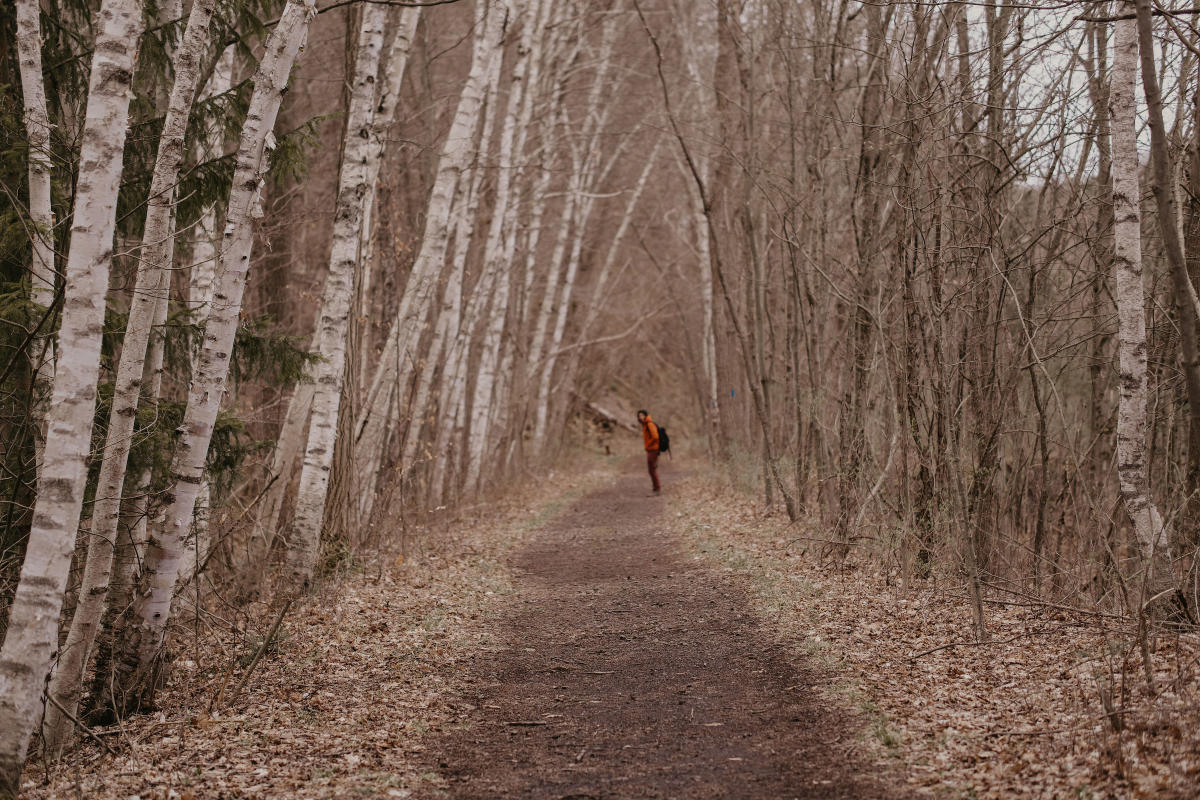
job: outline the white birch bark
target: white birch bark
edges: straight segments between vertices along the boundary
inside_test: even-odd
[[[125,541],[121,541],[119,526],[109,591],[101,624],[91,691],[93,699],[100,698],[102,705],[110,690],[108,678],[111,671],[114,638],[122,613],[132,602],[137,570],[143,560],[148,536],[152,471],[148,467],[142,471],[127,513],[132,519]],[[160,397],[163,373],[163,360],[165,345],[165,325],[168,312],[168,291],[164,291],[156,304],[154,322],[143,375],[142,398],[152,402]],[[165,261],[172,264],[174,239],[170,239]]]
[[[394,121],[411,47],[419,20],[421,8],[416,6],[402,9],[387,53],[381,63],[378,101],[373,120],[372,148],[368,161],[368,193],[364,207],[361,256],[363,262],[360,315],[364,320],[370,316],[370,301],[373,255],[372,214],[377,188],[378,179],[386,152],[387,134]],[[364,339],[358,373],[361,380],[372,373],[370,365],[373,352],[368,340]]]
[[[496,288],[491,307],[492,311],[484,335],[472,402],[467,454],[466,486],[469,491],[478,491],[490,424],[495,409],[492,403],[500,360],[500,347],[508,312],[511,267],[515,250],[515,203],[511,203],[511,197],[517,154],[521,152],[532,109],[526,101],[528,90],[526,82],[531,51],[534,45],[535,22],[541,13],[536,1],[528,10],[513,68],[507,107],[501,132],[496,198],[485,246],[484,271],[494,274],[491,281]],[[522,148],[517,150],[519,132]]]
[[[0,658],[0,793],[16,794],[30,737],[37,722],[45,678],[57,645],[58,623],[79,521],[86,480],[86,466],[96,402],[100,351],[119,186],[137,44],[144,26],[141,4],[132,0],[105,0],[99,13],[80,154],[76,201],[67,263],[63,316],[58,341],[58,360],[47,427],[48,432],[28,545]]]
[[[404,7],[398,20],[389,50],[381,65],[380,72],[386,78],[382,82],[373,124],[372,148],[368,162],[369,189],[364,209],[360,250],[361,270],[361,284],[358,289],[360,319],[369,319],[371,306],[371,282],[374,259],[374,238],[372,234],[372,215],[378,180],[386,150],[386,135],[393,123],[408,60],[421,9],[417,7]],[[352,458],[356,467],[354,478],[363,482],[356,490],[359,496],[358,519],[368,523],[373,506],[378,467],[382,460],[382,447],[387,435],[386,422],[378,432],[379,447],[371,451],[374,440],[368,437],[366,459],[371,466],[365,469],[358,469],[364,448],[362,438],[355,442]],[[368,328],[360,344],[359,381],[363,381],[372,374],[371,363],[375,352],[370,345]],[[391,420],[390,407],[393,401],[390,397],[386,403],[390,409],[381,416],[383,420]],[[355,392],[365,397],[367,387],[360,383]]]
[[[196,224],[193,244],[188,303],[194,325],[202,326],[207,316],[211,301],[218,257],[217,242],[220,236],[215,206],[209,206]],[[233,61],[235,48],[231,45],[225,48],[219,58],[205,92],[206,97],[219,96],[229,91],[233,84]],[[201,156],[205,158],[216,158],[221,151],[224,141],[222,133],[218,131],[206,136],[201,149]]]
[[[1109,107],[1111,126],[1112,171],[1114,215],[1114,261],[1115,297],[1118,314],[1119,399],[1116,437],[1117,463],[1121,494],[1149,568],[1154,562],[1153,554],[1162,539],[1163,521],[1151,497],[1146,466],[1147,380],[1146,328],[1140,232],[1140,189],[1136,126],[1135,87],[1138,58],[1137,23],[1131,19],[1116,21]],[[1133,3],[1123,3],[1127,11],[1132,11]]]
[[[209,38],[209,27],[215,0],[195,0],[174,62],[175,76],[151,182],[139,267],[121,351],[96,492],[86,557],[77,606],[49,690],[58,703],[48,706],[43,730],[47,751],[55,758],[70,736],[70,716],[77,711],[84,673],[108,591],[126,469],[133,438],[147,350],[159,301],[168,291],[174,192],[183,158],[186,128],[200,76],[200,63]]]
[[[187,303],[190,323],[203,329],[210,309],[219,253],[216,245],[220,235],[215,206],[209,206],[193,228],[192,264],[188,287]],[[208,516],[210,504],[210,486],[205,478],[199,490],[194,522],[185,554],[182,574],[192,577],[208,548]],[[154,328],[162,333],[147,352],[147,367],[157,378],[150,392],[143,391],[143,397],[158,398],[161,382],[165,322],[169,308],[169,285],[160,293]],[[231,89],[232,81],[234,46],[224,48],[216,63],[204,94],[208,97],[223,94]],[[137,524],[133,540],[140,551],[144,549],[149,523],[145,515],[152,473],[148,469],[143,472],[138,485],[145,488],[145,493],[138,500]],[[213,158],[219,153],[224,140],[219,132],[208,136],[202,147],[202,157]],[[200,351],[197,347],[190,355],[191,364],[195,362]]]
[[[497,438],[512,434],[519,428],[518,406],[512,402],[513,388],[518,382],[515,372],[517,344],[524,328],[524,310],[530,296],[535,259],[527,257],[522,265],[524,274],[518,274],[517,250],[522,208],[522,181],[527,161],[526,148],[531,130],[536,97],[542,75],[561,47],[564,31],[556,21],[552,32],[546,32],[547,26],[567,12],[567,4],[555,5],[544,0],[534,0],[527,14],[531,33],[528,77],[523,82],[523,96],[518,124],[512,182],[516,195],[508,207],[509,222],[505,228],[503,263],[508,265],[511,281],[507,331],[499,341],[502,352],[492,402],[488,404],[483,446],[486,453]],[[527,241],[528,252],[536,251],[540,232],[530,230]],[[552,99],[563,81],[555,75],[549,87]],[[557,113],[547,113],[547,125],[555,126]],[[538,197],[534,201],[543,203],[534,209],[537,214],[544,213],[544,198]],[[538,184],[542,184],[544,172],[548,176],[548,169],[541,169],[538,175]],[[531,221],[531,227],[541,225],[539,218]],[[509,453],[515,452],[515,447],[509,447]],[[497,429],[503,423],[505,430]]]
[[[466,404],[469,379],[468,371],[471,341],[493,287],[494,273],[484,272],[472,290],[470,301],[462,312],[457,334],[445,361],[438,407],[439,422],[434,449],[434,472],[430,495],[434,502],[443,498],[448,488],[446,481],[449,473],[458,469],[454,463],[457,453],[451,444],[461,441],[466,427]],[[464,300],[460,297],[458,302],[461,307]]]
[[[546,414],[549,404],[549,383],[556,359],[555,353],[561,345],[575,282],[586,224],[595,198],[582,196],[586,191],[603,180],[603,175],[597,180],[598,165],[595,138],[602,129],[611,111],[612,104],[600,104],[605,92],[616,30],[616,20],[610,17],[605,24],[598,55],[599,67],[591,85],[585,107],[582,134],[578,142],[572,143],[572,173],[567,202],[571,213],[564,211],[551,265],[552,282],[543,298],[541,313],[534,339],[537,358],[531,360],[537,379],[538,389],[534,406],[533,453],[540,454],[544,448],[548,426]],[[561,296],[557,298],[553,290],[554,272],[562,257],[567,241],[571,242],[570,253],[561,282]],[[542,358],[546,330],[552,317],[555,321],[546,359]],[[614,165],[622,146],[609,162],[608,170]],[[574,239],[564,239],[572,228]]]
[[[556,318],[555,310],[560,292],[560,286],[568,276],[573,281],[573,275],[568,275],[566,252],[579,194],[575,185],[579,169],[578,163],[572,171],[572,184],[565,199],[558,232],[549,265],[548,282],[543,294],[530,350],[530,369],[536,377],[539,390],[538,400],[532,405],[535,414],[534,418],[533,453],[538,454],[543,446],[545,434],[544,419],[537,415],[541,408],[540,396],[543,368],[543,353],[551,319]]]
[[[181,438],[171,466],[171,493],[163,524],[148,541],[143,577],[144,589],[137,594],[128,627],[122,632],[114,675],[123,708],[138,707],[151,698],[154,690],[153,669],[163,641],[183,557],[184,544],[192,519],[215,421],[225,390],[231,354],[237,330],[253,240],[252,217],[256,210],[267,160],[266,153],[289,74],[316,11],[314,0],[289,0],[267,43],[253,80],[254,90],[240,138],[211,310],[205,328],[203,346],[194,372],[181,431]]]
[[[508,307],[510,279],[509,273],[505,270],[496,273],[493,279],[495,291],[491,299],[489,316],[484,330],[479,363],[472,397],[468,439],[466,471],[464,488],[471,493],[480,489],[480,477],[487,438],[491,407],[499,363],[501,339],[506,321]]]
[[[317,329],[318,351],[324,359],[317,365],[308,436],[298,492],[289,556],[293,585],[297,588],[309,586],[318,553],[336,437],[344,374],[349,321],[362,232],[361,226],[371,182],[372,136],[376,81],[384,38],[386,6],[371,3],[363,6],[343,148],[329,264]]]
[[[119,525],[116,535],[111,576],[103,615],[93,648],[95,654],[91,690],[94,704],[104,702],[108,695],[115,634],[124,611],[128,609],[132,601],[137,571],[143,560],[148,536],[152,469],[148,466],[143,468],[131,496],[126,498],[125,518],[131,521],[122,539]],[[165,347],[165,326],[169,309],[169,277],[165,276],[162,291],[158,292],[142,376],[141,393],[142,402],[156,403],[161,393]],[[216,66],[204,95],[228,90],[231,72],[222,69],[223,64],[232,69],[232,48],[227,48],[224,56]],[[160,4],[158,19],[162,22],[182,18],[182,3],[172,0]],[[161,259],[165,265],[173,265],[176,236],[167,237]],[[160,100],[165,115],[170,103],[170,92],[164,92]],[[175,59],[175,47],[168,47],[168,56]],[[172,219],[169,227],[174,231],[176,222]],[[217,88],[223,78],[225,88]]]
[[[474,235],[476,216],[473,212],[482,184],[483,171],[478,168],[478,162],[484,160],[488,151],[494,119],[493,105],[489,105],[477,150],[476,165],[460,184],[456,206],[455,248],[453,272],[459,276],[457,282],[448,284],[439,318],[439,325],[444,321],[447,333],[437,408],[440,421],[436,428],[432,453],[433,469],[429,493],[431,498],[441,498],[448,465],[450,443],[454,437],[459,406],[465,396],[465,365],[471,332],[478,313],[480,291],[488,292],[487,273],[481,275],[474,288],[469,306],[464,308],[466,297],[464,290],[466,260],[470,242]]]
[[[215,285],[217,254],[214,238],[209,232],[216,230],[216,216],[214,208],[209,208],[199,224],[193,229],[197,235],[197,247],[193,250],[194,261],[188,288],[188,305],[191,310],[190,322],[201,329],[206,325],[212,302]],[[193,522],[187,543],[181,573],[191,579],[203,563],[208,552],[210,543],[209,530],[209,518],[211,506],[211,486],[206,476],[202,476],[194,513]],[[191,355],[192,370],[194,373],[199,355],[199,347]],[[162,299],[164,318],[169,298],[169,292],[164,292]],[[227,48],[221,60],[232,55],[232,48]]]
[[[486,86],[502,55],[500,45],[508,5],[502,0],[487,0],[478,4],[475,30],[480,32],[474,44],[470,71],[457,105],[455,116],[443,147],[429,202],[421,246],[413,266],[369,390],[363,413],[355,425],[364,460],[374,459],[373,448],[382,447],[385,413],[392,384],[406,385],[412,361],[411,351],[420,337],[421,323],[428,315],[437,282],[444,268],[449,239],[452,201],[459,180],[471,157],[471,147]]]
[[[364,319],[369,316],[370,279],[373,260],[372,213],[379,174],[386,151],[386,134],[394,120],[402,82],[420,14],[420,7],[407,7],[402,10],[389,48],[380,65],[379,95],[373,117],[366,179],[369,189],[364,202],[361,234],[360,257],[364,282],[360,290],[362,301],[359,313]],[[273,544],[283,506],[283,498],[294,463],[306,443],[304,435],[315,387],[308,382],[296,386],[272,456],[272,464],[267,477],[270,484],[265,490],[251,536],[248,560],[250,564],[263,563]],[[372,347],[363,346],[359,375],[371,375],[369,365],[373,356]],[[242,581],[242,592],[249,591],[250,575],[248,571]],[[364,490],[364,497],[373,493]]]
[[[460,442],[465,428],[465,411],[468,368],[472,338],[492,290],[494,272],[483,270],[471,290],[468,303],[463,284],[459,284],[457,295],[443,295],[443,299],[458,304],[454,311],[454,338],[444,363],[438,410],[442,419],[434,449],[435,467],[431,496],[441,497],[451,458],[460,454],[451,450],[451,442]],[[475,209],[482,192],[484,172],[480,165],[489,159],[494,128],[498,117],[498,99],[499,65],[494,63],[495,69],[489,73],[489,96],[473,164],[469,173],[465,196],[458,200],[458,210],[455,214],[455,261],[457,269],[463,270],[465,282],[466,260],[478,219]]]
[[[451,337],[457,337],[461,313],[465,264],[465,255],[459,248],[456,252],[455,263],[452,267],[449,280],[443,294],[443,299],[427,363],[420,376],[413,403],[412,421],[405,442],[401,463],[408,470],[415,462],[418,448],[421,441],[421,430],[424,423],[435,421],[429,416],[431,391],[436,371],[434,365],[443,362]],[[442,370],[442,382],[448,378],[448,369]],[[462,253],[462,257],[458,257],[457,253]]]
[[[539,150],[537,156],[539,167],[531,198],[530,222],[526,233],[525,252],[525,280],[521,305],[523,319],[530,317],[537,270],[537,256],[553,173],[551,167],[556,157],[558,146],[558,133],[564,119],[565,103],[563,98],[569,73],[565,70],[554,70],[554,59],[560,58],[559,48],[564,38],[572,39],[574,47],[566,53],[565,61],[570,62],[580,49],[583,38],[563,24],[563,15],[568,7],[566,3],[556,4],[546,3],[543,7],[554,6],[549,22],[550,29],[556,32],[546,54],[547,62],[554,74],[547,92],[549,109],[544,109],[541,122]],[[536,85],[536,80],[531,80],[531,87]]]
[[[419,322],[427,316],[433,292],[444,265],[449,239],[452,198],[460,176],[465,170],[471,155],[470,148],[486,89],[502,55],[500,44],[507,8],[503,0],[481,0],[477,9],[475,30],[481,31],[474,44],[470,72],[462,91],[451,128],[443,147],[427,211],[426,224],[419,253],[414,263],[372,382],[363,416],[356,425],[361,437],[386,384],[393,382],[405,383],[396,369],[405,369],[411,358],[409,351],[419,337]]]
[[[509,411],[518,437],[523,437],[528,416],[534,410],[532,398],[526,396],[536,382],[535,377],[562,275],[562,267],[575,206],[575,196],[569,187],[560,206],[559,234],[552,249],[552,255],[544,269],[538,269],[538,257],[545,217],[560,140],[560,133],[566,121],[564,95],[569,71],[553,66],[575,62],[585,38],[578,27],[585,21],[585,15],[575,15],[575,26],[567,24],[566,15],[574,13],[566,4],[546,4],[555,6],[548,25],[554,33],[546,55],[552,82],[545,92],[549,109],[543,110],[539,151],[535,159],[539,162],[538,176],[532,191],[530,218],[524,250],[524,284],[520,301],[520,334],[528,356],[519,362],[520,378],[516,381],[522,400]],[[540,305],[534,302],[539,273],[546,274]],[[579,167],[573,164],[569,174],[574,175]]]
[[[50,122],[48,115],[41,56],[40,6],[37,0],[16,0],[16,33],[24,112],[24,121],[29,150],[28,163],[28,199],[32,238],[30,299],[35,307],[31,323],[42,327],[31,348],[31,365],[34,373],[31,409],[35,432],[34,440],[36,469],[40,472],[45,441],[45,422],[54,379],[54,337],[49,317],[42,322],[42,314],[48,314],[54,298],[53,216],[51,202]]]

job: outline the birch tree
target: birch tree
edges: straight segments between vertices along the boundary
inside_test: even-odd
[[[499,68],[500,44],[508,9],[504,0],[481,0],[476,11],[476,37],[473,47],[470,71],[460,95],[450,130],[443,145],[428,205],[421,246],[412,268],[368,392],[363,413],[356,423],[357,438],[363,450],[360,456],[367,464],[375,460],[375,451],[383,446],[383,429],[392,385],[406,385],[412,357],[410,352],[419,337],[420,324],[428,315],[437,281],[443,271],[450,233],[450,213],[455,189],[471,155],[470,148],[486,88],[493,70]]]
[[[447,285],[439,315],[439,326],[443,325],[450,340],[446,343],[441,373],[441,383],[437,407],[442,421],[437,427],[433,452],[434,472],[430,484],[430,497],[435,501],[442,497],[452,454],[450,450],[464,413],[468,377],[466,373],[471,337],[480,315],[481,304],[491,290],[489,282],[492,274],[484,271],[468,296],[464,289],[469,245],[474,235],[477,216],[474,210],[482,189],[484,172],[480,165],[488,156],[496,114],[496,104],[490,101],[486,107],[472,166],[459,180],[454,206],[454,248],[452,273],[463,273]]]
[[[235,160],[233,187],[225,215],[225,227],[212,304],[181,427],[181,438],[172,461],[170,499],[161,528],[153,532],[148,544],[140,589],[116,649],[113,680],[118,696],[108,699],[122,709],[137,708],[150,700],[155,688],[154,671],[169,619],[186,538],[192,520],[214,426],[226,386],[232,349],[238,326],[253,240],[252,220],[257,211],[269,143],[287,80],[316,10],[314,0],[289,0],[269,39],[253,79],[254,89]]]
[[[34,372],[32,413],[35,423],[35,459],[39,469],[42,462],[47,406],[54,380],[54,339],[50,317],[55,291],[53,221],[51,202],[51,126],[48,114],[41,55],[42,38],[40,22],[40,6],[37,0],[16,0],[16,16],[18,57],[23,99],[25,128],[28,141],[28,199],[32,238],[30,299],[35,307],[33,324],[40,333],[33,347],[32,367]]]
[[[1148,121],[1151,134],[1151,162],[1153,169],[1153,191],[1156,201],[1158,225],[1174,290],[1174,304],[1178,312],[1180,333],[1179,354],[1187,397],[1189,428],[1189,447],[1195,447],[1200,441],[1197,432],[1200,428],[1200,302],[1187,265],[1177,197],[1177,186],[1163,113],[1163,103],[1154,53],[1153,10],[1148,0],[1136,0],[1138,36],[1140,46],[1142,83],[1148,112]],[[1168,572],[1170,557],[1162,552],[1157,570],[1161,573]],[[1169,584],[1169,574],[1159,574],[1156,581],[1161,585]],[[1160,546],[1169,548],[1171,538],[1168,534]],[[1189,459],[1196,460],[1200,454],[1189,454]]]
[[[475,385],[467,457],[466,484],[472,490],[478,489],[493,407],[491,402],[497,378],[502,337],[508,312],[512,257],[515,250],[515,205],[511,197],[514,178],[520,178],[514,161],[523,148],[515,138],[519,135],[523,141],[532,108],[524,101],[529,88],[526,81],[541,4],[535,0],[527,8],[521,37],[513,67],[507,107],[501,131],[496,198],[485,246],[484,270],[492,275],[491,282],[495,289],[492,299],[492,313],[485,331]]]
[[[1130,18],[1116,21],[1108,109],[1111,131],[1114,231],[1113,236],[1115,297],[1119,321],[1118,346],[1120,395],[1117,424],[1117,467],[1122,497],[1150,573],[1163,535],[1163,520],[1151,496],[1146,466],[1147,370],[1145,305],[1142,271],[1139,171],[1136,126],[1135,86],[1139,52],[1137,23]],[[1132,4],[1123,3],[1128,11]]]
[[[372,123],[371,148],[367,165],[368,192],[364,206],[364,219],[362,227],[362,258],[364,266],[360,291],[363,304],[360,314],[364,318],[368,316],[367,303],[370,297],[372,255],[372,216],[379,178],[387,151],[387,134],[394,123],[404,77],[406,73],[412,45],[421,13],[421,5],[404,7],[401,11],[389,49],[381,63],[381,80],[378,90],[378,100]],[[358,374],[365,377],[370,374],[369,363],[371,348],[363,344]],[[355,387],[361,392],[362,387]]]
[[[308,586],[316,559],[327,494],[343,383],[350,309],[359,257],[360,229],[371,184],[370,163],[373,149],[373,116],[376,106],[375,91],[386,18],[386,5],[368,4],[363,8],[343,146],[329,266],[317,329],[318,352],[324,357],[316,369],[308,439],[298,491],[291,554],[294,587]]]
[[[120,358],[93,511],[85,565],[77,607],[49,689],[56,702],[48,708],[44,729],[46,748],[56,756],[70,732],[70,717],[76,713],[85,669],[108,591],[124,481],[140,396],[147,349],[158,306],[168,291],[174,191],[183,157],[186,128],[200,76],[200,63],[209,39],[209,26],[215,0],[194,0],[174,63],[175,77],[152,178],[139,267]]]
[[[594,201],[594,197],[583,197],[591,190],[593,179],[598,185],[604,178],[595,179],[600,166],[598,149],[595,142],[611,110],[611,104],[602,104],[614,41],[617,30],[615,17],[605,21],[598,53],[598,68],[588,93],[580,139],[572,145],[572,166],[567,209],[560,221],[559,234],[550,263],[550,270],[563,269],[561,277],[552,273],[542,304],[531,351],[531,362],[538,375],[534,423],[533,452],[539,455],[543,452],[549,427],[548,420],[550,382],[565,333],[568,312],[575,285],[586,221],[590,215]],[[554,322],[548,344],[544,341],[551,318]],[[561,262],[569,242],[570,250],[566,262]],[[566,238],[573,228],[574,240]],[[616,163],[615,157],[609,160],[609,167]],[[547,351],[545,357],[541,356],[542,347]],[[559,295],[554,290],[560,285]]]
[[[402,9],[388,52],[381,60],[380,74],[383,79],[378,91],[378,102],[372,117],[365,181],[368,186],[361,226],[362,238],[368,245],[361,248],[364,284],[360,291],[364,298],[368,295],[371,258],[370,241],[371,214],[379,176],[386,150],[386,135],[394,121],[402,83],[421,9],[415,6]],[[315,390],[312,383],[300,383],[289,400],[285,419],[273,451],[271,466],[267,476],[268,483],[256,517],[248,551],[247,566],[261,564],[273,544],[283,504],[283,496],[294,464],[305,444],[304,434]],[[363,345],[359,375],[366,375],[370,348]],[[252,569],[246,569],[243,578],[243,591],[247,591]],[[368,471],[365,475],[369,478],[374,474]]]
[[[119,186],[137,44],[144,26],[141,4],[130,0],[106,0],[100,8],[90,76],[70,246],[66,266],[63,314],[58,341],[58,359],[47,426],[48,431],[31,531],[0,659],[0,794],[16,795],[29,740],[36,722],[45,678],[58,643],[57,628],[82,506],[96,397],[100,351]]]

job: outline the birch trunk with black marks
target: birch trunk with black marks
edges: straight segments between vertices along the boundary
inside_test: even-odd
[[[317,329],[317,350],[323,358],[316,368],[308,438],[300,479],[289,556],[292,581],[295,588],[308,588],[317,558],[329,484],[345,368],[347,340],[365,206],[372,184],[370,162],[375,148],[372,141],[376,83],[384,37],[386,6],[371,3],[363,7],[343,147],[329,265]]]
[[[54,336],[49,315],[55,296],[54,242],[51,185],[50,126],[42,67],[41,46],[40,6],[37,0],[16,0],[16,36],[23,101],[25,130],[28,141],[28,201],[31,232],[30,300],[34,306],[30,321],[30,328],[41,325],[31,351],[31,366],[34,374],[31,413],[34,423],[35,462],[39,471],[42,463],[48,405],[53,386],[55,365]]]
[[[225,225],[210,314],[205,325],[202,349],[196,362],[177,449],[171,465],[169,501],[161,527],[153,532],[148,542],[141,586],[118,644],[112,680],[116,695],[106,700],[122,713],[149,704],[156,688],[156,670],[184,554],[183,550],[203,477],[207,453],[226,384],[238,325],[253,241],[253,224],[267,162],[266,154],[287,80],[316,9],[314,0],[289,0],[270,38],[253,79],[254,89],[235,160],[233,187],[225,215]]]
[[[141,4],[132,0],[108,0],[101,6],[89,81],[70,248],[67,258],[62,322],[58,339],[58,358],[50,407],[47,413],[47,436],[28,544],[0,658],[0,796],[16,796],[31,734],[39,719],[45,678],[58,644],[58,624],[83,502],[96,400],[102,335],[119,187],[137,45],[144,27]]]
[[[471,419],[467,446],[466,489],[473,492],[479,489],[489,431],[495,409],[493,401],[500,362],[500,349],[508,311],[512,264],[515,251],[516,204],[510,196],[518,177],[516,162],[521,153],[532,110],[526,99],[529,90],[527,79],[540,3],[535,0],[526,11],[523,29],[512,70],[507,107],[501,131],[496,197],[484,250],[484,270],[493,275],[491,281],[496,290],[492,297],[491,312],[484,334],[471,407]]]
[[[1151,496],[1146,461],[1147,399],[1147,346],[1140,229],[1140,193],[1136,122],[1135,89],[1139,49],[1137,22],[1127,19],[1116,21],[1109,98],[1114,225],[1113,236],[1114,297],[1118,314],[1119,399],[1117,421],[1117,465],[1121,494],[1149,573],[1153,570],[1155,555],[1163,540],[1163,520]],[[1147,574],[1147,582],[1152,582],[1154,576]]]
[[[168,290],[175,188],[183,159],[185,134],[200,75],[200,63],[209,39],[209,28],[215,0],[195,0],[174,62],[175,76],[150,187],[140,262],[121,351],[94,504],[85,565],[75,612],[49,690],[57,702],[48,706],[43,731],[46,750],[55,758],[69,739],[71,720],[78,708],[82,681],[108,592],[128,458],[133,439],[147,351],[158,304]]]
[[[500,45],[508,10],[504,0],[490,0],[479,3],[476,15],[476,36],[469,75],[460,95],[453,121],[442,150],[427,210],[426,221],[420,249],[411,271],[368,392],[362,415],[355,427],[362,463],[375,461],[375,449],[383,447],[385,418],[393,385],[407,386],[414,359],[411,351],[420,339],[421,324],[429,315],[437,283],[444,269],[451,228],[450,217],[456,187],[469,162],[474,134],[485,92],[494,70],[498,70],[502,54]]]
[[[360,302],[360,317],[369,317],[373,255],[372,215],[379,176],[386,153],[387,134],[393,123],[413,41],[420,17],[421,6],[402,8],[390,47],[381,64],[381,84],[378,90],[378,101],[373,120],[372,148],[368,160],[368,194],[364,208],[362,256],[362,282],[359,290]],[[360,383],[373,373],[370,366],[374,353],[365,338],[361,350],[358,374]],[[361,395],[365,387],[360,386],[356,389]]]
[[[454,218],[454,247],[452,272],[464,272],[444,290],[439,326],[444,318],[448,337],[439,391],[438,410],[443,422],[438,426],[433,450],[434,470],[430,485],[430,497],[436,501],[442,498],[449,468],[451,443],[455,436],[466,395],[466,369],[470,340],[479,313],[480,297],[490,291],[487,281],[488,273],[484,273],[476,283],[467,306],[464,288],[467,252],[474,234],[477,215],[472,212],[482,189],[483,171],[479,165],[487,158],[496,115],[494,103],[489,103],[486,110],[472,167],[460,177],[452,213]]]

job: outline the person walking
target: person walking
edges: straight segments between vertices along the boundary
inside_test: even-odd
[[[652,482],[653,492],[656,496],[661,493],[661,486],[657,471],[657,464],[660,452],[660,439],[658,427],[646,410],[638,410],[637,415],[638,420],[642,427],[644,446],[646,452],[648,469]]]

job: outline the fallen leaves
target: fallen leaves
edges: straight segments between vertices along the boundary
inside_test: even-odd
[[[881,759],[891,762],[917,791],[976,797],[1195,797],[1200,790],[1200,641],[1195,634],[1162,635],[1154,642],[1155,695],[1148,692],[1133,629],[1125,621],[992,597],[986,606],[991,642],[980,645],[973,640],[971,610],[961,590],[947,583],[914,582],[906,588],[890,585],[870,562],[837,569],[802,553],[794,529],[778,518],[763,518],[752,501],[711,475],[697,473],[678,486],[670,501],[685,514],[671,522],[700,557],[716,561],[747,580],[755,589],[760,621],[824,676],[818,688],[834,703],[857,712]]]
[[[126,719],[121,726],[96,731],[120,751],[110,758],[97,745],[85,743],[47,774],[34,759],[27,769],[23,796],[31,800],[82,796],[102,800],[220,797],[332,798],[359,795],[393,797],[428,796],[438,777],[417,770],[412,757],[424,751],[423,737],[467,719],[470,686],[462,686],[470,659],[484,656],[491,645],[486,622],[511,590],[507,555],[535,529],[529,520],[550,517],[565,495],[581,494],[609,476],[584,469],[550,484],[526,487],[460,517],[447,517],[409,543],[407,556],[381,552],[359,572],[329,585],[287,615],[271,648],[264,648],[251,678],[228,707],[208,708],[224,679],[236,686],[258,646],[225,626],[196,640],[192,630],[175,630],[175,651],[187,653],[160,696],[161,713]],[[263,607],[256,641],[261,645],[278,616]]]

